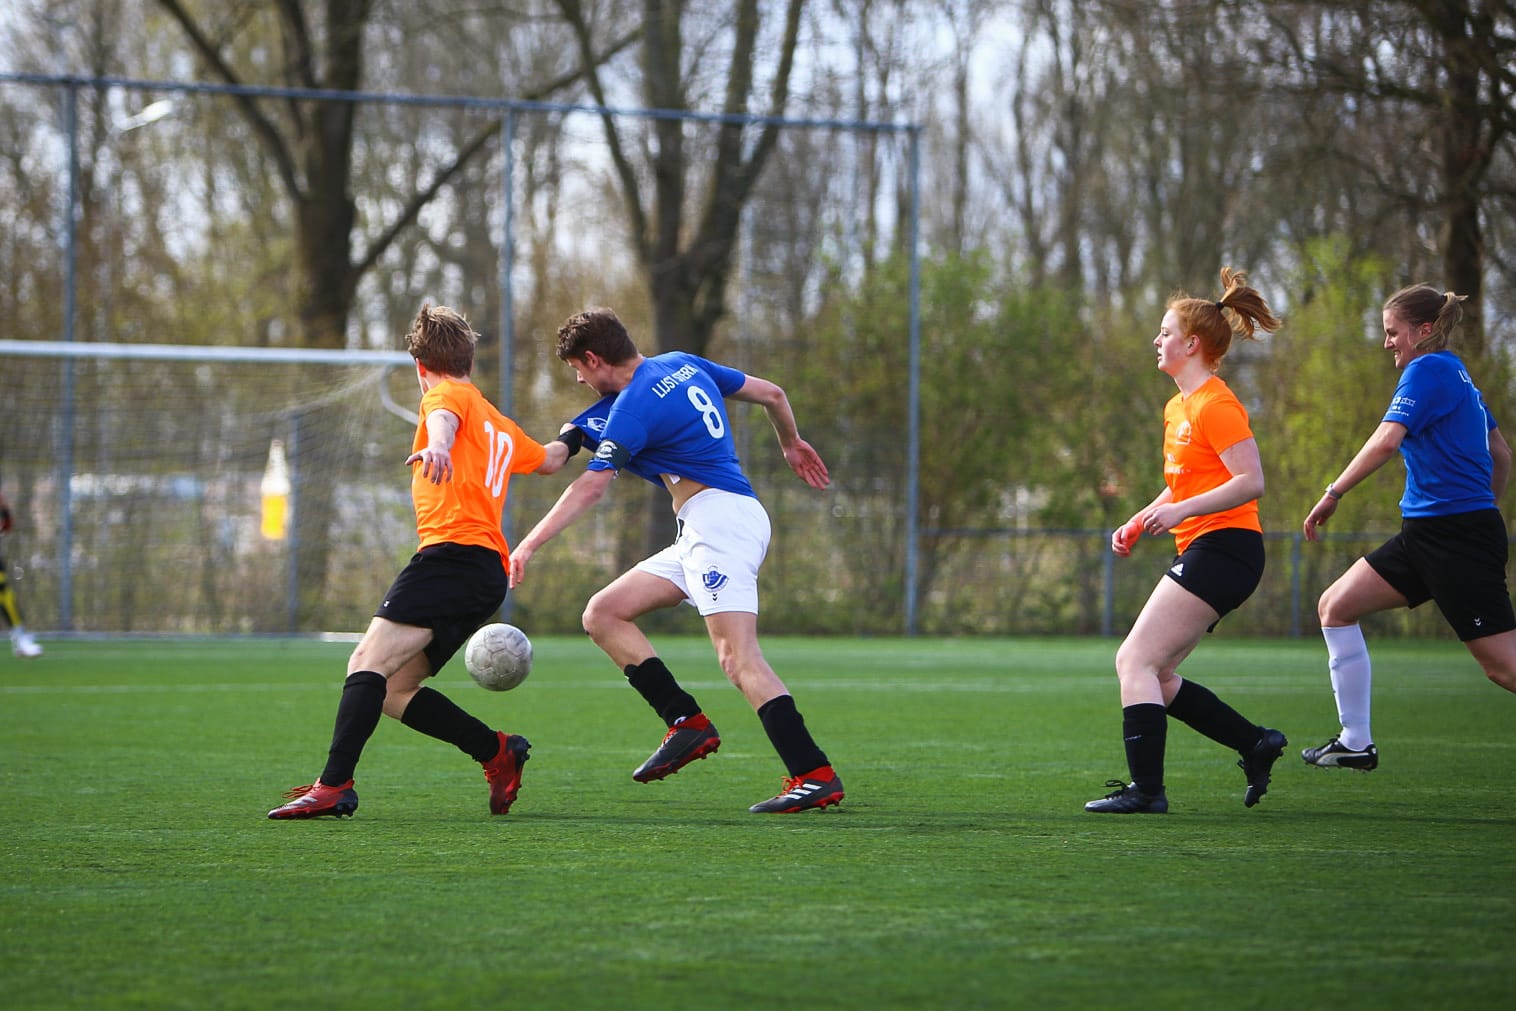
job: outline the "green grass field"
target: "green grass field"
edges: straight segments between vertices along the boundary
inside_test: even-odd
[[[848,785],[842,807],[795,816],[749,816],[747,806],[778,791],[782,771],[754,717],[696,638],[663,640],[664,655],[723,731],[722,751],[661,783],[636,785],[628,775],[660,739],[661,725],[587,640],[540,639],[533,676],[516,692],[492,696],[474,687],[456,659],[434,684],[484,719],[534,741],[521,796],[508,818],[490,818],[480,769],[454,749],[385,720],[359,766],[357,817],[277,824],[264,818],[284,790],[321,770],[348,645],[307,641],[50,642],[41,661],[0,660],[0,740],[4,789],[0,908],[0,1001],[8,1008],[843,1008],[1509,1008],[1516,997],[1510,942],[1516,930],[1516,823],[1510,781],[1516,765],[1516,700],[1487,682],[1457,643],[1375,643],[1379,770],[1371,775],[1306,768],[1297,752],[1337,729],[1320,642],[1206,641],[1185,669],[1251,717],[1284,729],[1292,741],[1263,803],[1247,811],[1235,756],[1175,723],[1169,734],[1169,817],[1089,816],[1081,807],[1124,771],[1110,640],[772,640],[766,650]]]

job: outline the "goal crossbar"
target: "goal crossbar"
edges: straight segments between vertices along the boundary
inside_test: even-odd
[[[185,345],[133,343],[0,339],[0,355],[60,357],[70,358],[245,362],[350,365],[410,365],[414,360],[407,352],[397,351]]]

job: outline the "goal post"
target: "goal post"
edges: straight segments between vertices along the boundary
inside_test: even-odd
[[[414,518],[400,462],[414,424],[415,379],[405,352],[0,340],[0,415],[9,431],[0,444],[0,480],[20,519],[5,552],[33,626],[83,632],[169,632],[225,634],[296,631],[299,599],[323,601],[317,627],[346,627],[414,546]]]

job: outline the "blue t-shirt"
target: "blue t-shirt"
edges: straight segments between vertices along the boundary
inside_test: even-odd
[[[745,373],[684,352],[670,352],[647,358],[637,369],[629,385],[617,394],[606,395],[572,421],[586,434],[585,443],[595,449],[587,470],[628,470],[662,487],[662,473],[687,478],[721,490],[756,497],[740,465],[723,400],[741,388],[747,379]]]
[[[1489,448],[1489,432],[1497,426],[1461,361],[1453,352],[1444,350],[1416,356],[1404,369],[1383,421],[1399,423],[1408,429],[1400,448],[1406,468],[1405,488],[1400,504],[1402,515],[1408,518],[1449,515],[1496,507],[1491,485],[1493,464]]]

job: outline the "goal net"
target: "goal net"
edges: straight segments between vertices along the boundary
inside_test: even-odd
[[[405,460],[410,442],[417,392],[408,354],[384,352],[331,352],[18,341],[0,341],[0,414],[7,430],[0,444],[0,483],[17,518],[3,552],[27,622],[34,627],[110,632],[254,633],[350,627],[373,609],[378,594],[416,545]]]

